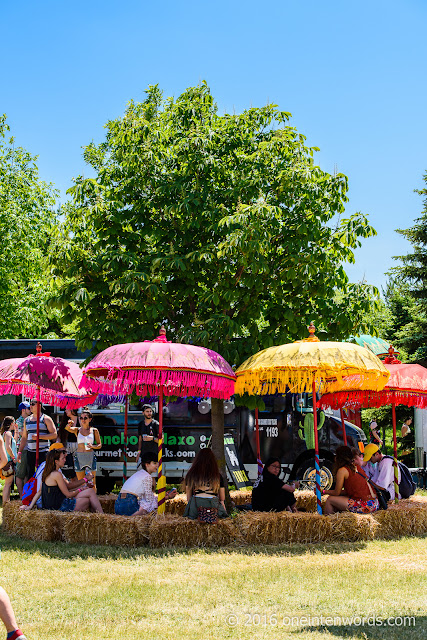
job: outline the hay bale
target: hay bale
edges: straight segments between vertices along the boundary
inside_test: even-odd
[[[15,500],[5,504],[3,507],[3,512],[2,527],[4,532],[13,534],[15,533],[16,521],[19,516],[20,511],[21,501],[15,501]]]
[[[231,519],[222,519],[216,524],[211,525],[188,519],[177,515],[169,514],[162,515],[156,514],[152,519],[149,531],[149,538],[150,546],[155,548],[160,547],[219,547],[243,542],[242,538]]]
[[[339,542],[352,542],[369,540],[373,540],[380,525],[371,514],[359,514],[348,512],[343,512],[329,516],[332,526],[331,540]]]
[[[153,516],[151,513],[150,515],[140,516],[136,516],[132,517],[136,528],[136,547],[145,546],[149,544],[149,535],[150,527]]]
[[[249,544],[280,544],[293,542],[302,543],[324,542],[332,539],[332,524],[330,519],[318,514],[305,513],[273,512],[264,513],[258,512],[246,512],[238,515],[235,522],[245,541]]]
[[[135,547],[141,538],[135,522],[135,518],[106,514],[79,512],[73,512],[68,514],[64,525],[64,541],[71,543],[97,545],[105,545]]]
[[[427,533],[427,505],[426,501],[418,500],[416,495],[410,499],[404,500],[400,500],[398,504],[390,503],[387,510],[378,511],[372,515],[380,526],[379,526],[375,537],[381,539],[393,539],[405,536],[419,536]]]
[[[235,505],[242,505],[251,504],[252,498],[252,491],[238,490],[230,492],[230,497],[232,501]]]
[[[53,511],[34,509],[27,511],[23,511],[18,509],[13,520],[13,533],[18,536],[37,541],[57,541],[63,539],[63,513],[58,511]]]
[[[181,493],[183,494],[178,494],[172,499],[165,501],[165,513],[179,515],[183,515],[185,508],[187,504],[186,493]]]
[[[98,495],[98,498],[102,507],[104,513],[109,514],[113,514],[115,513],[114,509],[116,498],[117,500],[117,495],[113,494],[107,494],[105,495]]]

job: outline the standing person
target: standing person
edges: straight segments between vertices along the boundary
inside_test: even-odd
[[[153,452],[158,453],[159,422],[153,419],[153,410],[150,404],[144,404],[142,408],[143,416],[143,420],[138,425],[138,457],[141,457],[142,453]]]
[[[403,438],[411,433],[412,417],[407,417],[404,421],[401,428],[401,434],[402,438]]]
[[[151,474],[157,471],[159,465],[157,457],[157,453],[147,452],[142,455],[141,460],[142,469],[130,476],[123,485],[115,504],[115,514],[120,515],[131,516],[144,515],[157,510],[158,504],[158,498],[153,489],[153,479]],[[173,489],[166,494],[165,499],[171,499],[177,494],[176,489]]]
[[[23,487],[28,478],[26,475],[27,471],[27,453],[28,449],[26,445],[23,451],[22,450],[20,461],[17,462],[15,473],[17,489],[21,498]],[[20,414],[16,421],[18,428],[18,437],[16,441],[18,451],[19,450],[21,438],[22,438],[24,424],[24,420],[31,415],[30,402],[21,402],[18,407]]]
[[[27,464],[26,477],[29,478],[33,476],[36,468],[37,430],[37,402],[34,398],[30,403],[31,415],[24,419],[24,426],[18,453],[18,462],[22,462],[22,453],[27,446]],[[51,441],[55,441],[57,434],[56,428],[52,419],[48,416],[42,413],[42,405],[41,410],[39,424],[39,458],[38,463],[45,461],[49,446]]]
[[[372,419],[369,426],[370,430],[370,443],[377,445],[380,449],[383,444],[383,442],[378,432],[378,427],[377,422],[373,419]]]
[[[198,518],[198,508],[202,508],[217,509],[218,518],[224,518],[228,516],[225,506],[225,492],[224,481],[220,473],[217,461],[211,449],[207,448],[199,450],[185,478],[185,487],[187,499],[187,504],[183,516],[194,520]]]
[[[66,512],[73,511],[87,511],[91,507],[96,513],[103,513],[99,500],[93,488],[82,486],[76,489],[70,489],[68,481],[61,472],[61,468],[64,466],[67,453],[65,448],[60,449],[54,449],[47,454],[45,467],[42,476],[42,488],[41,492],[42,500],[42,508],[49,510],[58,510]]]
[[[329,515],[343,511],[349,511],[355,513],[371,513],[377,511],[379,507],[379,503],[374,491],[370,486],[365,475],[358,471],[354,459],[354,455],[349,446],[341,446],[336,449],[335,456],[335,461],[334,474],[336,478],[335,489],[327,490],[321,492],[328,497],[324,506],[324,514]]]
[[[252,507],[253,511],[269,512],[270,511],[280,512],[285,510],[289,511],[296,512],[296,499],[294,495],[295,489],[299,487],[299,482],[295,482],[291,484],[287,484],[279,478],[281,471],[280,459],[276,457],[270,457],[265,464],[262,474],[254,484],[252,494]]]
[[[71,409],[66,409],[61,417],[58,429],[58,433],[57,442],[62,443],[67,450],[67,456],[66,463],[62,471],[65,477],[70,480],[71,478],[75,477],[74,456],[77,451],[77,438],[75,430],[72,432],[66,429],[67,425],[71,425],[72,420],[72,426],[78,428],[78,414],[77,410]]]
[[[394,476],[394,469],[393,458],[386,456],[384,456],[376,445],[370,444],[365,449],[364,462],[370,462],[373,464],[377,464],[376,472],[372,478],[373,483],[379,488],[388,492],[392,501],[395,497]],[[398,464],[398,485],[401,481],[401,472]]]
[[[26,637],[18,627],[13,609],[8,595],[4,589],[0,587],[0,617],[6,629],[7,635],[7,640],[26,640]]]
[[[92,474],[95,487],[96,489],[96,484],[95,480],[97,461],[95,451],[101,449],[102,445],[98,429],[91,426],[93,415],[88,409],[84,408],[79,417],[79,422],[80,426],[75,426],[73,420],[69,419],[65,429],[76,436],[77,444],[77,450],[74,456],[74,467],[78,479],[82,479],[85,475],[86,471],[90,470]]]
[[[12,464],[7,472],[2,472],[5,481],[3,489],[2,500],[3,505],[10,501],[10,493],[13,485],[14,475],[14,467],[17,457],[17,453],[16,442],[13,434],[15,431],[15,419],[10,416],[6,416],[1,424],[0,433],[3,438],[8,461]]]

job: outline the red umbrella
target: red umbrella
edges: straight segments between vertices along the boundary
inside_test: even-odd
[[[163,396],[196,396],[228,399],[234,392],[235,375],[231,367],[222,356],[212,350],[193,345],[167,342],[166,331],[162,326],[159,337],[152,341],[116,345],[106,349],[97,355],[85,368],[82,383],[97,393],[109,395],[131,394],[134,390],[139,397],[159,396],[159,512],[164,512],[165,480],[162,469]],[[125,417],[125,448],[127,440],[127,411]]]
[[[97,395],[81,386],[83,373],[78,364],[58,357],[50,357],[50,353],[42,353],[42,347],[39,342],[36,347],[36,355],[32,354],[24,358],[13,358],[0,361],[0,395],[10,394],[17,395],[35,396],[37,400],[37,429],[36,464],[38,464],[39,454],[39,436],[40,402],[64,408],[74,409],[94,402]]]
[[[393,438],[394,452],[395,482],[395,501],[398,502],[398,477],[397,454],[396,421],[395,407],[399,404],[421,408],[427,408],[427,369],[417,364],[405,364],[395,358],[394,349],[390,346],[388,356],[384,359],[384,364],[390,373],[390,378],[382,391],[357,390],[341,391],[323,395],[320,400],[320,406],[325,407],[330,407],[337,410],[344,406],[369,408],[382,406],[388,404],[392,405]]]

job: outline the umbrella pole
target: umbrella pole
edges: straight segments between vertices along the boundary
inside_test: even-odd
[[[320,472],[319,451],[318,438],[317,421],[316,390],[316,386],[314,378],[313,380],[312,386],[313,402],[313,408],[314,430],[315,457],[315,462],[316,478],[315,480],[316,488],[317,510],[319,514],[322,514],[321,496],[320,485]]]
[[[37,397],[36,395],[37,403],[37,415],[36,422],[37,426],[36,431],[36,470],[39,464],[39,449],[40,427],[40,388],[41,387],[37,386]]]
[[[345,425],[344,412],[342,408],[340,410],[341,422],[343,434],[343,441],[345,446],[347,446],[347,440],[346,429]]]
[[[398,503],[399,497],[398,499],[399,494],[398,473],[397,448],[396,423],[395,400],[395,395],[393,392],[392,401],[392,411],[393,433],[393,440],[394,458],[393,462],[394,468],[394,477],[395,499],[395,503]]]
[[[165,476],[163,474],[162,464],[163,450],[163,388],[160,384],[158,405],[159,417],[159,426],[158,449],[158,460],[159,464],[158,471],[158,480],[157,484],[158,496],[158,514],[165,514],[165,502],[166,480]]]
[[[263,469],[263,465],[261,460],[260,449],[259,427],[259,417],[258,408],[255,408],[255,417],[256,437],[256,441],[257,459],[258,475],[259,477],[262,473]]]
[[[123,474],[123,483],[126,482],[127,476],[127,453],[128,431],[128,394],[125,394],[125,405],[124,428],[124,451]]]

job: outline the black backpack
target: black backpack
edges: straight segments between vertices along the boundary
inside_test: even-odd
[[[399,492],[400,496],[404,499],[408,498],[415,493],[417,486],[413,481],[411,474],[407,466],[402,462],[398,460],[398,464],[401,474],[401,480],[399,484]],[[395,459],[391,456],[385,455],[384,458]]]

